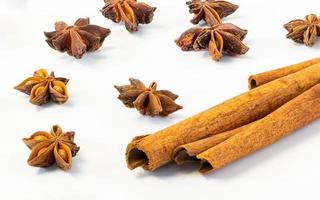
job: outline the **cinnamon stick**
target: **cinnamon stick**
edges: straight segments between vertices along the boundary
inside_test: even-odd
[[[287,135],[319,118],[320,116],[320,83],[282,106],[264,118],[259,120],[251,126],[245,129],[223,142],[198,155],[197,158],[201,160],[202,165],[199,171],[203,173],[209,173],[251,153],[263,148],[277,141]]]
[[[305,61],[295,64],[287,66],[273,70],[257,74],[250,76],[248,81],[249,85],[249,89],[252,89],[257,87],[274,80],[288,75],[299,71],[318,63],[320,63],[320,58],[316,58],[309,60]]]
[[[161,166],[171,161],[173,154],[175,148],[181,145],[193,142],[210,136],[237,128],[262,118],[282,105],[320,82],[320,64],[316,64],[298,72],[294,73],[258,87],[240,95],[187,119],[155,133],[138,139],[134,139],[128,146],[126,152],[126,159],[128,168],[133,169],[140,166],[147,170],[152,171]]]
[[[232,136],[238,133],[247,128],[252,124],[255,122],[246,125],[232,130],[217,134],[200,140],[178,146],[174,151],[173,156],[173,160],[179,165],[189,162],[200,161],[195,157],[199,154],[211,148],[212,147],[217,145],[228,139]]]

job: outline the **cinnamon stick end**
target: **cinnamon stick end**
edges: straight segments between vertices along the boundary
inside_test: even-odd
[[[250,76],[248,81],[249,85],[249,89],[253,89],[257,87],[258,85],[256,80],[254,76]]]
[[[148,159],[145,153],[142,151],[136,148],[133,148],[129,150],[126,157],[127,157],[127,164],[129,169],[131,169],[131,170],[141,166],[147,165],[148,163]]]
[[[177,163],[175,164],[180,165],[190,162],[195,162],[199,161],[196,157],[196,156],[189,155],[187,150],[184,148],[180,148],[182,149],[178,149],[175,153],[173,157],[173,160]]]
[[[204,174],[208,174],[213,171],[215,170],[213,166],[210,162],[206,160],[202,160],[201,162],[201,166],[199,170],[200,173]]]

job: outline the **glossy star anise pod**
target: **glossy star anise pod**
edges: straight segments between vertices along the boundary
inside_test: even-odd
[[[111,20],[116,23],[123,22],[125,25],[126,29],[130,32],[134,32],[138,30],[138,25],[141,24],[147,24],[151,22],[153,18],[154,13],[156,9],[156,7],[152,7],[144,3],[139,3],[135,1],[137,0],[103,0],[105,1],[105,5],[100,11],[102,12],[103,16]]]
[[[140,80],[131,78],[129,80],[131,84],[122,86],[114,86],[120,93],[118,97],[123,103],[126,106],[130,108],[136,108],[142,115],[159,116],[166,116],[173,112],[178,111],[176,110],[182,109],[182,106],[178,105],[174,102],[179,96],[167,90],[157,90],[157,84],[154,82],[151,83],[149,87],[145,87],[145,86]]]
[[[89,18],[79,18],[73,26],[68,26],[64,21],[59,21],[55,23],[55,31],[49,32],[44,32],[45,36],[48,37],[46,41],[50,47],[60,52],[67,52],[70,56],[74,56],[76,58],[81,58],[83,54],[87,52],[91,52],[95,51],[100,48],[103,43],[105,38],[111,33],[110,29],[105,28],[95,25],[90,24]]]
[[[221,23],[221,18],[225,17],[231,14],[237,10],[239,6],[233,4],[226,1],[212,0],[192,0],[187,2],[187,4],[189,7],[189,12],[194,14],[195,15],[193,19],[190,21],[194,24],[198,24],[201,20],[204,20],[208,26],[213,26]]]
[[[48,167],[55,163],[57,164],[57,166],[63,170],[67,170],[71,168],[72,164],[72,158],[76,155],[80,148],[74,143],[74,138],[75,132],[63,132],[61,128],[57,125],[52,127],[52,128],[50,133],[43,131],[38,131],[33,134],[28,138],[23,139],[24,143],[31,149],[31,153],[28,159],[28,164],[35,167]]]
[[[65,78],[59,77],[55,77],[53,72],[49,75],[46,69],[40,69],[35,71],[33,76],[26,79],[14,88],[30,96],[29,101],[33,104],[40,106],[47,103],[51,100],[56,103],[61,104],[65,103],[68,99],[68,91],[66,85],[69,80]]]
[[[314,14],[310,14],[305,17],[305,20],[298,19],[290,21],[290,22],[284,25],[284,28],[288,30],[287,38],[291,39],[296,42],[299,43],[303,43],[307,46],[312,46],[315,44],[316,40],[320,35],[320,17],[318,17]]]
[[[175,40],[176,44],[184,51],[208,49],[210,55],[214,60],[219,61],[223,54],[233,55],[241,55],[246,53],[250,49],[241,42],[245,37],[247,33],[247,30],[242,29],[232,24],[226,23],[228,24],[219,24],[212,27],[206,28],[193,28],[189,29],[182,34],[177,40]]]

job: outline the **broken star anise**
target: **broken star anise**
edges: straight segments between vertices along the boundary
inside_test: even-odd
[[[316,40],[320,35],[320,17],[318,17],[314,14],[310,14],[305,17],[305,20],[299,19],[293,20],[283,26],[288,31],[287,38],[291,39],[296,42],[299,43],[303,43],[307,46],[312,46],[315,44]]]
[[[49,32],[44,32],[45,36],[48,37],[46,41],[50,47],[58,51],[63,52],[67,52],[70,56],[74,56],[76,58],[81,58],[83,54],[87,52],[91,52],[95,51],[100,48],[106,37],[111,33],[110,29],[105,28],[95,25],[90,24],[89,18],[79,18],[73,26],[68,26],[64,21],[59,21],[55,23],[55,31]]]
[[[187,2],[187,4],[189,7],[189,12],[194,14],[195,15],[193,19],[190,21],[194,24],[198,24],[201,20],[204,20],[208,26],[213,26],[221,23],[221,18],[225,17],[231,14],[237,10],[238,6],[233,4],[226,1],[214,0],[192,0]]]
[[[183,33],[177,40],[175,40],[176,44],[184,51],[197,50],[208,49],[210,55],[214,60],[219,61],[223,54],[234,55],[241,55],[246,53],[250,49],[241,42],[245,37],[247,33],[247,30],[242,29],[232,24],[227,24],[219,24],[212,27],[206,28],[193,28],[189,29]]]
[[[122,86],[114,86],[120,93],[118,97],[123,103],[126,106],[130,108],[135,108],[143,115],[157,116],[156,115],[162,116],[166,116],[173,112],[178,111],[176,110],[182,109],[182,106],[178,105],[174,102],[179,96],[167,90],[157,90],[157,86],[156,82],[152,82],[148,88],[139,80],[131,78],[129,80],[131,84]]]
[[[113,22],[118,23],[122,21],[125,25],[126,29],[130,32],[134,32],[138,30],[138,25],[141,24],[147,24],[151,22],[153,18],[154,13],[156,9],[156,7],[152,7],[144,3],[139,3],[135,1],[137,0],[103,0],[105,1],[105,5],[100,11],[102,12],[103,16],[113,21]]]
[[[40,69],[35,71],[32,77],[30,77],[21,82],[19,85],[15,86],[15,90],[16,89],[30,96],[29,101],[33,104],[40,106],[47,103],[51,100],[56,103],[61,104],[65,103],[68,99],[68,91],[66,85],[69,80],[65,78],[59,77],[55,77],[53,72],[49,75],[46,69]]]
[[[80,148],[74,143],[74,138],[75,132],[63,132],[61,128],[57,125],[52,127],[52,128],[50,133],[43,131],[38,131],[31,135],[31,137],[23,139],[24,143],[31,149],[31,153],[27,161],[29,165],[36,167],[48,167],[55,163],[57,164],[57,166],[63,170],[67,170],[71,168],[72,164],[72,158],[76,155]]]

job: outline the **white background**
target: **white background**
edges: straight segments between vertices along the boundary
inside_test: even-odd
[[[232,0],[241,7],[233,14],[223,20],[249,30],[247,37],[243,42],[251,48],[246,55],[238,57],[224,56],[220,62],[212,61],[206,51],[196,52],[182,52],[173,41],[185,30],[193,26],[189,21],[191,18],[184,0],[149,0],[145,2],[158,8],[152,24],[141,26],[139,32],[131,34],[126,31],[123,25],[114,24],[109,20],[104,18],[99,11],[103,5],[103,0],[0,0],[0,65],[1,69],[0,92],[0,174],[1,186],[0,199],[22,199],[26,200],[55,199],[146,199],[160,200],[174,198],[185,199],[268,199],[278,198],[295,199],[316,199],[319,195],[320,174],[319,170],[320,160],[320,123],[316,122],[300,130],[277,143],[205,177],[196,171],[198,166],[177,167],[171,164],[151,173],[138,169],[131,171],[127,169],[124,156],[126,145],[136,135],[151,133],[167,126],[241,93],[247,91],[247,77],[251,74],[267,70],[319,56],[320,42],[310,49],[285,38],[286,32],[282,25],[294,18],[301,18],[310,13],[320,13],[320,4],[318,0],[278,0],[258,1]],[[53,124],[60,124],[65,131],[76,131],[75,141],[81,148],[70,171],[64,172],[55,167],[40,169],[28,166],[26,161],[30,152],[20,139],[40,130],[49,130]],[[99,51],[84,55],[83,59],[79,60],[53,50],[46,44],[43,31],[52,31],[54,22],[61,19],[71,24],[79,17],[90,17],[93,24],[110,28],[112,32]],[[133,109],[126,109],[117,98],[118,94],[113,85],[127,84],[129,77],[139,78],[148,85],[153,80],[158,82],[159,89],[168,89],[180,95],[176,101],[185,108],[165,118],[153,118],[141,115]],[[46,68],[55,71],[56,75],[71,78],[68,87],[71,99],[63,106],[53,104],[39,108],[29,103],[27,96],[13,89],[15,85],[30,75],[38,68]]]

